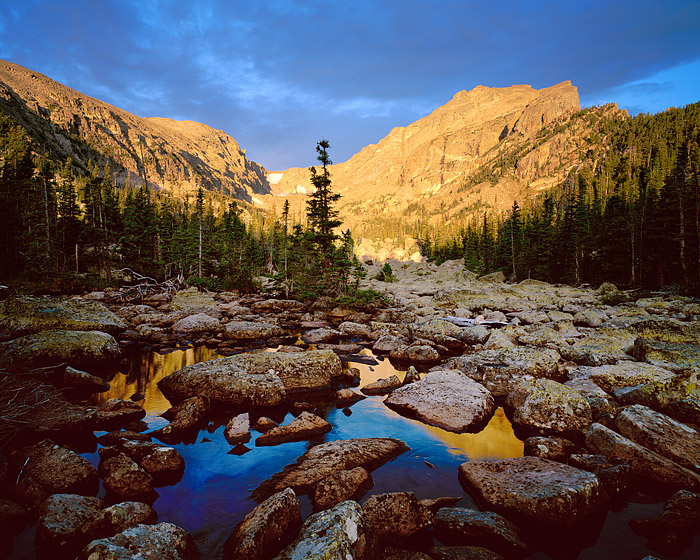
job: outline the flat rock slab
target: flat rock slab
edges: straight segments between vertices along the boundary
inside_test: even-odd
[[[264,340],[275,337],[279,337],[284,335],[284,330],[279,326],[264,322],[240,321],[231,321],[225,325],[223,333],[223,338],[227,340],[255,341]]]
[[[0,332],[12,338],[36,333],[45,330],[57,330],[100,331],[115,335],[126,330],[127,326],[120,318],[101,303],[77,298],[21,295],[9,297],[0,304]]]
[[[113,336],[105,332],[95,331],[48,330],[25,336],[0,344],[0,366],[12,370],[27,370],[66,363],[74,368],[90,370],[98,366],[115,364],[121,358],[121,348]]]
[[[641,445],[693,471],[700,472],[700,434],[694,429],[667,416],[642,405],[633,405],[620,412],[615,420],[615,425],[621,434]]]
[[[604,455],[609,459],[617,459],[631,466],[636,476],[656,486],[695,490],[700,489],[700,475],[681,466],[673,461],[646,448],[598,423],[594,423],[586,433],[585,440],[586,446],[595,453]]]
[[[607,497],[598,479],[594,474],[539,457],[523,457],[496,461],[478,461],[462,463],[459,468],[459,478],[464,487],[489,508],[513,520],[542,528],[553,527],[571,527],[603,509],[607,502]]]
[[[255,442],[255,446],[266,446],[279,444],[294,441],[305,440],[322,434],[331,431],[332,427],[326,420],[308,411],[304,411],[289,424],[276,427],[260,435]]]
[[[632,387],[637,385],[669,379],[674,376],[674,373],[666,369],[643,362],[621,362],[623,363],[595,367],[591,368],[587,373],[590,379],[605,391],[611,394],[616,389],[624,387]]]
[[[349,470],[361,465],[368,473],[408,450],[408,446],[400,440],[388,438],[360,438],[362,439],[340,440],[328,442],[315,446],[298,458],[296,462],[287,466],[281,471],[259,485],[251,494],[252,499],[259,501],[288,487],[293,488],[298,495],[310,493],[320,481],[341,470]]]
[[[299,502],[292,489],[288,488],[283,491],[273,495],[253,509],[237,526],[224,544],[223,560],[265,560],[278,551],[282,544],[302,523]]]
[[[496,408],[494,398],[484,386],[455,371],[435,371],[427,374],[420,380],[395,390],[383,401],[386,406],[404,415],[455,433],[478,432],[488,423]]]
[[[302,526],[299,537],[278,555],[274,560],[359,560],[376,558],[379,551],[373,528],[363,514],[362,508],[355,501],[345,501],[330,509],[311,515]]]

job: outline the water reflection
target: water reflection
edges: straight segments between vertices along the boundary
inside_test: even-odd
[[[146,396],[141,404],[148,416],[156,416],[169,409],[171,404],[162,394],[157,385],[158,381],[170,374],[189,365],[222,357],[217,354],[216,350],[201,346],[175,350],[164,354],[155,352],[141,351],[132,352],[127,358],[127,365],[110,380],[110,390],[93,396],[90,403],[101,405],[114,398],[128,399],[139,393]]]

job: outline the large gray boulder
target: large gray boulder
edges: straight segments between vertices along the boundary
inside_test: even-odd
[[[23,371],[66,363],[76,369],[89,371],[99,367],[115,365],[121,357],[121,348],[113,336],[105,332],[95,331],[48,330],[20,337],[10,341],[0,344],[0,367]]]
[[[223,553],[223,560],[265,560],[271,557],[302,523],[299,502],[292,489],[288,488],[278,493],[273,495],[253,509],[236,527],[225,543]]]
[[[127,326],[120,318],[101,303],[78,298],[19,295],[9,297],[0,303],[0,332],[7,336],[14,338],[47,330],[92,331],[100,331],[115,335],[125,330]]]
[[[599,512],[606,506],[607,497],[598,478],[594,474],[539,457],[523,457],[496,461],[476,461],[463,463],[459,468],[459,477],[464,487],[490,509],[517,522],[542,527],[568,528]]]
[[[288,395],[296,395],[310,392],[328,390],[339,381],[342,374],[342,364],[336,354],[328,349],[301,353],[271,352],[242,354],[192,365],[175,372],[157,383],[168,399],[176,402],[195,395],[208,397],[213,403],[230,407],[254,407],[277,406],[285,402]]]
[[[287,466],[283,470],[261,484],[252,492],[251,497],[259,501],[288,487],[294,489],[297,494],[306,494],[312,491],[320,481],[337,472],[361,466],[367,471],[371,471],[391,460],[409,449],[405,443],[399,440],[388,438],[362,438],[358,439],[329,441],[315,446],[298,458],[296,462]]]
[[[406,416],[417,419],[430,425],[439,427],[455,433],[478,432],[487,424],[496,409],[496,405],[492,396],[484,386],[455,371],[434,371],[427,374],[420,380],[395,390],[385,399],[384,404],[390,408]]]
[[[274,560],[378,560],[379,550],[374,532],[374,528],[365,517],[361,507],[355,501],[345,501],[330,509],[314,514],[308,518],[302,527],[298,538],[278,555]]]
[[[200,556],[199,550],[192,536],[185,530],[171,523],[161,523],[156,525],[149,525],[141,524],[130,528],[110,538],[94,540],[86,546],[78,556],[76,560],[132,560],[136,558],[142,558],[150,560],[198,560]]]

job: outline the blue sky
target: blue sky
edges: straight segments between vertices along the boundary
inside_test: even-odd
[[[570,79],[578,88],[583,106],[615,102],[632,113],[652,113],[700,101],[700,1],[669,0],[604,2],[595,0],[506,2],[415,0],[272,1],[258,0],[3,0],[0,4],[0,57],[44,74],[68,86],[143,117],[156,116],[199,121],[228,133],[247,149],[248,156],[271,170],[315,164],[315,143],[325,136],[331,143],[331,158],[341,163],[369,143],[376,143],[394,127],[408,125],[450,100],[456,92],[480,85],[500,87],[526,83],[540,89]]]

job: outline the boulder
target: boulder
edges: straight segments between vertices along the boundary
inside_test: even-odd
[[[592,423],[592,415],[589,403],[578,391],[555,381],[547,379],[538,379],[531,382],[524,382],[509,395],[508,404],[515,407],[512,420],[514,427],[526,433],[539,432],[556,435],[570,436],[576,434]]]
[[[630,350],[630,354],[640,361],[644,361],[653,365],[679,372],[700,368],[700,344],[695,344],[679,342],[675,343],[637,338],[633,346]]]
[[[235,528],[224,544],[223,555],[223,560],[266,560],[279,550],[284,542],[302,525],[299,502],[292,489],[288,488],[278,493],[273,495],[253,509]]]
[[[335,342],[340,338],[341,334],[338,330],[326,328],[320,328],[307,331],[302,335],[303,340],[308,344],[331,343]]]
[[[609,459],[603,455],[571,454],[567,463],[574,467],[594,473],[598,478],[612,500],[620,502],[626,501],[633,487],[634,479],[634,471],[629,465],[615,458]]]
[[[604,455],[609,459],[617,460],[630,465],[636,477],[641,481],[657,487],[694,490],[700,487],[700,475],[691,471],[664,457],[642,446],[598,423],[594,423],[586,433],[585,440],[586,446],[595,453]]]
[[[152,483],[154,487],[159,487],[173,485],[182,479],[186,466],[184,459],[176,449],[169,447],[153,444],[152,451],[139,460],[139,464],[152,478]]]
[[[183,318],[174,323],[172,327],[173,332],[184,335],[193,336],[199,336],[216,333],[220,330],[220,322],[218,318],[212,317],[204,313],[197,313]]]
[[[564,383],[564,385],[578,392],[589,404],[593,421],[614,416],[618,409],[618,405],[616,401],[598,385],[588,378],[576,378]]]
[[[639,338],[669,343],[684,343],[697,344],[700,339],[700,323],[681,321],[671,318],[658,318],[654,317],[636,323],[628,329]]]
[[[396,375],[392,375],[392,376],[375,381],[364,386],[361,390],[365,395],[385,395],[402,386],[402,383]]]
[[[574,324],[587,327],[598,328],[602,326],[604,322],[608,320],[608,316],[604,311],[596,309],[586,309],[577,311],[574,316]]]
[[[287,401],[287,395],[283,382],[276,373],[252,373],[247,371],[239,361],[232,362],[230,357],[204,362],[186,367],[167,376],[158,382],[158,386],[166,397],[172,402],[178,403],[191,397],[198,396],[205,397],[214,405],[227,408],[236,407],[269,407],[278,406]]]
[[[664,412],[673,418],[681,422],[688,424],[692,424],[697,427],[700,426],[700,398],[688,398],[675,401],[665,407]]]
[[[326,420],[310,412],[304,411],[289,424],[276,427],[260,435],[255,442],[255,446],[268,446],[293,441],[306,440],[330,431],[332,427]]]
[[[483,344],[487,341],[490,335],[490,331],[485,327],[480,325],[463,328],[458,338],[467,345]]]
[[[349,470],[342,470],[335,473],[320,481],[313,492],[312,501],[315,510],[319,510],[328,509],[338,504],[347,500],[358,500],[368,490],[374,485],[371,475],[362,467],[356,467]]]
[[[395,390],[385,399],[384,404],[390,408],[408,417],[415,418],[430,425],[439,427],[455,433],[478,432],[488,423],[496,408],[494,399],[484,386],[455,371],[434,371],[428,373],[420,380]]]
[[[358,439],[331,441],[314,446],[300,457],[271,478],[261,483],[251,494],[252,499],[259,501],[287,487],[293,488],[297,494],[307,494],[322,480],[341,470],[350,470],[360,465],[370,472],[408,450],[408,446],[403,441],[387,438],[362,438]]]
[[[264,322],[240,321],[231,321],[226,324],[222,334],[225,340],[233,340],[249,342],[262,341],[267,340],[271,338],[283,336],[286,332],[279,326]]]
[[[363,514],[362,508],[355,501],[345,501],[332,508],[311,515],[302,526],[298,538],[278,555],[274,560],[371,560],[378,557],[379,550],[373,528]]]
[[[382,560],[433,560],[426,553],[396,548],[388,546],[384,548]]]
[[[0,544],[6,539],[10,539],[13,536],[21,532],[27,519],[27,511],[21,506],[13,501],[0,498]]]
[[[436,349],[426,344],[415,344],[410,346],[404,345],[399,346],[390,353],[390,357],[398,361],[418,363],[419,364],[430,364],[440,362],[440,355]]]
[[[20,473],[16,480],[16,485],[12,490],[12,495],[16,501],[30,510],[34,510],[51,494],[77,494],[85,496],[93,496],[97,494],[99,483],[98,472],[87,460],[71,450],[57,445],[52,440],[43,440],[35,444],[18,450],[9,457],[14,471]]]
[[[369,497],[362,507],[365,518],[373,525],[381,542],[392,543],[401,542],[432,526],[433,516],[431,511],[420,503],[412,492],[397,492],[395,493],[376,494]]]
[[[698,371],[687,374],[680,374],[668,379],[643,384],[632,388],[615,391],[616,398],[625,404],[640,404],[658,411],[662,412],[674,402],[687,399],[700,398],[700,383],[698,383]]]
[[[577,341],[571,346],[562,349],[562,357],[582,365],[597,366],[608,364],[614,364],[618,362],[631,359],[627,353],[634,344],[635,336],[627,331],[621,329],[601,328]]]
[[[692,533],[700,528],[700,494],[693,493],[681,490],[670,497],[665,505],[663,513],[656,518],[644,519],[632,519],[629,523],[633,531],[648,538],[655,549],[669,549],[678,551],[678,544],[685,542],[689,547],[692,542]]]
[[[521,555],[527,550],[527,545],[524,541],[519,528],[514,524],[495,512],[453,507],[440,509],[434,517],[435,537],[447,545],[470,545],[481,546],[508,555]]]
[[[429,509],[434,513],[437,513],[440,509],[453,507],[456,504],[463,499],[460,497],[440,497],[436,498],[430,498],[419,500],[421,504]]]
[[[533,436],[524,440],[524,455],[539,457],[559,462],[566,463],[570,455],[576,450],[576,446],[570,441],[566,439],[558,437],[549,437]]]
[[[134,502],[129,501],[118,503],[104,509],[97,513],[96,516],[83,526],[82,532],[90,537],[84,542],[88,543],[97,538],[109,537],[122,532],[131,527],[134,527],[140,524],[146,524],[150,525],[155,524],[157,518],[157,514],[153,508],[147,504],[140,502]]]
[[[124,453],[120,453],[115,456],[106,458],[101,461],[99,468],[104,479],[103,483],[108,496],[115,501],[137,501],[151,504],[158,496],[153,487],[153,478],[147,471]]]
[[[170,523],[161,523],[156,525],[139,524],[109,538],[95,540],[88,544],[78,556],[76,560],[131,560],[135,558],[146,558],[150,560],[198,560],[200,556],[198,548],[192,536],[182,528]]]
[[[489,508],[514,521],[543,529],[547,527],[569,528],[605,509],[607,497],[597,477],[591,473],[539,457],[523,457],[494,461],[475,461],[463,463],[459,468],[459,477],[463,486]]]
[[[38,558],[47,558],[51,556],[66,557],[73,557],[92,539],[90,534],[86,534],[82,529],[102,511],[103,503],[101,499],[94,497],[89,497],[72,494],[53,494],[40,507],[35,540]]]
[[[32,369],[66,363],[74,368],[88,370],[116,365],[121,356],[121,348],[112,335],[98,331],[49,330],[25,336],[0,344],[0,367],[16,371],[27,371]]]
[[[208,399],[200,396],[193,396],[182,401],[168,411],[167,415],[170,419],[169,425],[162,428],[162,433],[166,435],[176,434],[197,428],[205,422],[209,414],[209,406]]]
[[[537,378],[560,378],[558,366],[559,354],[552,350],[517,346],[507,350],[487,350],[454,358],[448,363],[450,369],[457,369],[484,386],[497,398],[507,396],[511,391],[520,378],[527,376]]]
[[[115,398],[102,405],[95,410],[93,421],[95,430],[115,430],[144,418],[146,414],[144,409],[138,403],[128,400]]]
[[[502,271],[495,272],[483,275],[476,279],[480,282],[499,283],[503,283],[506,281],[506,277]]]
[[[339,325],[338,329],[343,337],[349,337],[367,339],[371,337],[372,331],[370,326],[364,324],[349,322],[351,321],[345,321]]]
[[[625,387],[631,387],[642,384],[666,380],[674,376],[673,372],[663,368],[646,363],[626,361],[618,364],[598,366],[590,368],[587,373],[588,377],[605,391],[611,394],[617,389]]]
[[[336,405],[338,408],[342,408],[353,405],[357,402],[366,398],[365,396],[351,389],[342,389],[336,392]]]
[[[110,383],[101,378],[68,366],[65,369],[60,381],[59,386],[73,388],[85,393],[98,393],[110,390]]]
[[[278,426],[278,423],[266,417],[260,417],[257,421],[255,425],[255,429],[261,433],[264,433]]]
[[[232,418],[227,424],[224,433],[226,440],[232,445],[240,443],[244,443],[250,440],[250,419],[248,413],[242,413]]]
[[[395,336],[394,335],[386,334],[379,337],[373,346],[373,352],[380,354],[385,354],[394,352],[400,347],[406,344],[406,338]]]
[[[0,332],[11,338],[15,338],[40,332],[46,330],[89,331],[99,331],[114,335],[126,330],[127,326],[120,318],[101,303],[78,298],[43,296],[16,295],[9,297],[0,303]]]
[[[615,426],[622,435],[643,446],[669,459],[690,470],[700,472],[700,434],[695,430],[667,416],[642,405],[633,405],[621,411],[615,419]]]
[[[207,293],[201,292],[195,287],[191,287],[186,289],[178,291],[173,297],[170,304],[170,308],[175,311],[189,311],[190,313],[201,312],[213,316],[220,316],[219,306],[212,296]]]

